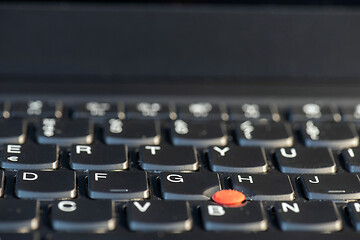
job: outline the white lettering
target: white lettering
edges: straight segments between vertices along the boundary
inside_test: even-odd
[[[207,117],[212,109],[212,105],[209,103],[194,103],[189,105],[189,110],[193,115],[194,117],[198,118],[203,117]]]
[[[321,109],[319,105],[317,104],[309,103],[311,104],[305,104],[303,107],[303,111],[305,114],[307,118],[320,118],[322,114],[321,113]]]
[[[360,212],[360,203],[354,203],[355,210],[356,212]]]
[[[293,148],[290,149],[290,152],[292,153],[287,153],[285,148],[281,148],[280,151],[282,156],[286,158],[295,158],[297,155],[297,153],[295,149]]]
[[[310,183],[314,184],[318,184],[320,182],[318,176],[314,176],[315,180],[309,180]]]
[[[8,159],[8,160],[13,162],[17,162],[18,160],[18,156],[11,156],[6,158]]]
[[[208,205],[208,212],[210,216],[221,216],[225,215],[225,211],[223,207],[222,206],[214,205]]]
[[[156,155],[156,150],[160,150],[162,148],[159,146],[145,146],[145,149],[150,150],[152,155]]]
[[[38,175],[34,173],[30,172],[24,172],[23,175],[23,180],[28,181],[33,181],[38,179]]]
[[[182,135],[187,134],[189,131],[187,123],[182,120],[176,120],[174,123],[175,128],[175,132]]]
[[[86,152],[88,154],[92,154],[91,149],[91,147],[90,146],[82,145],[77,145],[76,148],[76,153],[79,154],[82,152]]]
[[[347,150],[350,157],[353,158],[355,157],[355,152],[354,154],[353,148],[352,150],[351,148]]]
[[[282,203],[281,206],[282,204],[282,208],[283,212],[288,212],[288,210],[290,210],[295,213],[299,213],[300,211],[299,207],[297,203],[293,203],[293,205],[291,205],[287,203]]]
[[[21,145],[7,145],[7,153],[11,153],[20,154],[21,152]]]
[[[244,104],[242,107],[242,109],[246,118],[259,118],[260,116],[259,106],[256,104]]]
[[[246,139],[252,139],[252,132],[254,131],[254,127],[252,125],[250,121],[246,121],[240,125],[240,128],[243,132]]]
[[[167,176],[167,180],[174,183],[184,182],[184,180],[182,176],[180,175],[175,174],[171,174]]]
[[[306,124],[306,132],[310,137],[313,140],[318,140],[319,138],[320,131],[318,127],[314,125],[315,124],[311,121],[308,121]]]
[[[113,133],[121,133],[123,130],[123,122],[119,119],[111,119],[109,120],[110,128],[110,132]]]
[[[253,179],[252,176],[250,176],[247,178],[242,178],[239,174],[238,176],[238,181],[241,182],[244,180],[244,181],[248,181],[252,184],[253,183]]]
[[[38,100],[36,101],[32,101],[28,102],[28,106],[27,113],[29,115],[40,115],[42,112],[43,102]]]
[[[141,212],[146,212],[148,208],[149,208],[151,204],[150,202],[147,202],[143,205],[145,206],[141,206],[139,202],[135,202],[133,203],[137,209]]]
[[[77,208],[76,203],[72,201],[62,201],[58,203],[58,209],[64,212],[72,212],[76,210]]]
[[[161,105],[158,103],[148,103],[142,102],[138,104],[137,105],[137,110],[141,112],[144,117],[156,117],[161,109]]]
[[[90,102],[86,104],[86,108],[90,113],[90,115],[95,116],[103,116],[107,113],[105,112],[111,109],[109,108],[111,107],[109,103],[102,103],[94,102]]]
[[[231,149],[228,147],[223,148],[225,149],[220,149],[220,148],[216,146],[212,148],[214,149],[214,150],[218,152],[221,156],[225,156],[225,153],[229,151]]]
[[[44,136],[48,137],[52,137],[54,135],[55,131],[55,127],[56,123],[55,119],[54,119],[47,118],[43,119],[43,126],[42,128]]]
[[[95,175],[95,181],[97,181],[102,178],[102,179],[106,179],[107,177],[107,173],[95,173],[94,177]]]

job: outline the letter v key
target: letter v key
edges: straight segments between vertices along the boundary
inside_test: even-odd
[[[140,211],[142,212],[146,212],[148,208],[149,208],[151,204],[150,202],[147,202],[143,205],[145,206],[140,206],[142,205],[138,202],[135,202],[133,203],[136,208]]]

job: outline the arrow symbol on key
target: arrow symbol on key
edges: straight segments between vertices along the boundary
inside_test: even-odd
[[[16,156],[11,156],[7,158],[9,161],[16,162],[18,161],[18,157]]]

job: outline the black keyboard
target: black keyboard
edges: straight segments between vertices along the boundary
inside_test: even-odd
[[[0,105],[0,141],[1,145],[0,174],[0,239],[44,240],[187,239],[301,239],[305,238],[320,239],[358,238],[360,229],[360,158],[359,138],[360,104],[325,104],[321,102],[308,103],[302,102],[288,104],[245,102],[234,103],[186,102],[77,102],[36,100],[32,101],[6,101]]]

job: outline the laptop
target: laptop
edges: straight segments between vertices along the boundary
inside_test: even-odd
[[[251,239],[358,239],[360,228],[360,157],[359,139],[360,101],[359,97],[360,57],[359,4],[348,1],[298,1],[290,3],[281,1],[93,1],[1,2],[0,10],[0,240],[104,240]]]

